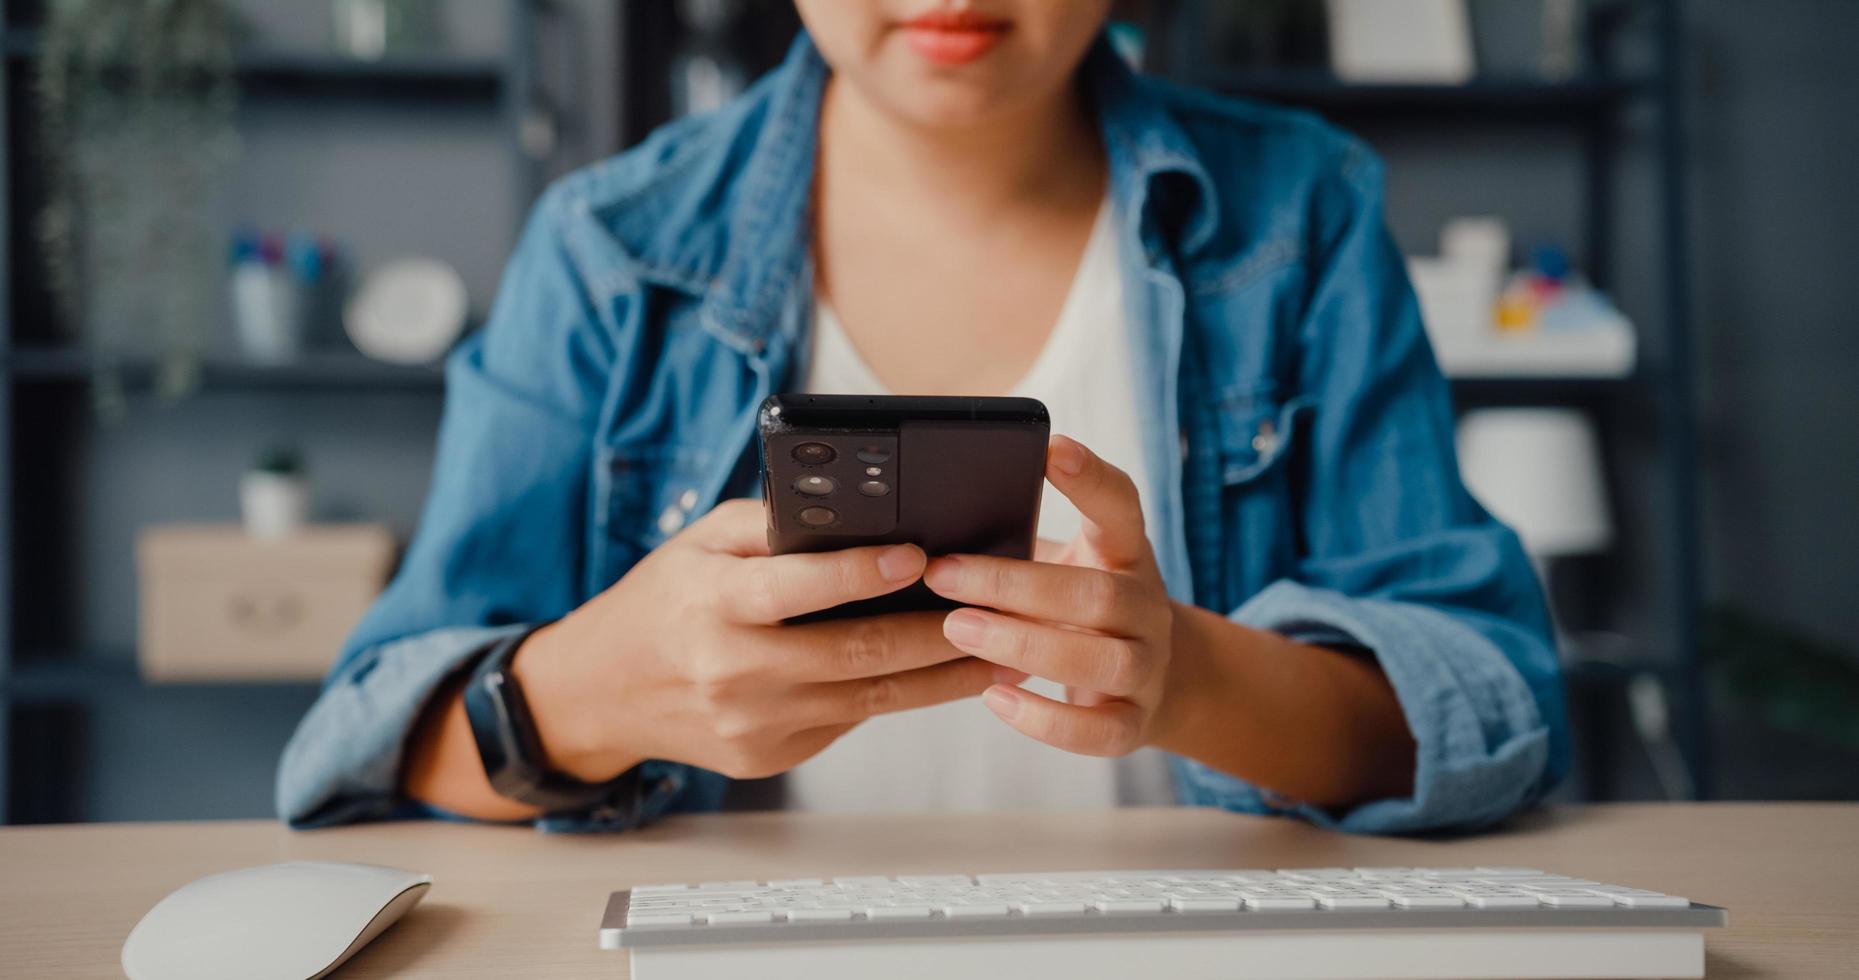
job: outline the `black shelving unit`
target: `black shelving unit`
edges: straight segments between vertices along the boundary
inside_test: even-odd
[[[1453,85],[1406,83],[1349,83],[1323,72],[1262,72],[1214,70],[1196,79],[1197,84],[1235,95],[1305,107],[1336,115],[1371,112],[1382,118],[1422,116],[1434,120],[1451,116],[1530,113],[1536,118],[1579,119],[1598,111],[1609,111],[1624,100],[1653,90],[1652,78],[1587,77],[1553,81],[1520,77],[1484,77]]]
[[[474,100],[493,98],[506,82],[506,62],[499,59],[416,53],[398,54],[378,60],[361,60],[332,54],[259,48],[240,51],[235,57],[234,70],[244,90],[268,94],[294,91],[321,97],[346,87],[359,94]],[[41,51],[37,30],[14,30],[5,35],[4,54],[9,62],[31,63]]]
[[[19,486],[29,476],[13,445],[18,397],[23,390],[82,387],[106,369],[131,390],[148,387],[156,371],[151,360],[131,358],[105,362],[77,347],[44,346],[37,338],[56,333],[18,322],[18,300],[10,288],[15,223],[32,220],[15,184],[28,167],[33,134],[14,134],[9,114],[41,48],[37,30],[15,23],[4,0],[0,0],[0,163],[0,281],[0,824],[17,810],[10,798],[15,767],[31,770],[26,754],[43,747],[14,743],[18,708],[116,704],[184,698],[190,705],[274,695],[296,705],[314,688],[309,683],[146,684],[137,673],[131,651],[17,650],[17,539]],[[536,77],[542,0],[500,0],[506,11],[507,40],[501,56],[397,55],[373,62],[314,52],[251,48],[236,55],[235,70],[246,99],[381,99],[480,107],[497,117],[517,175],[512,190],[521,216],[545,180],[554,123]],[[213,358],[201,365],[201,398],[220,392],[251,395],[390,392],[437,399],[444,389],[439,367],[405,367],[374,362],[353,351],[310,352],[289,364],[270,366]]]
[[[1674,735],[1698,796],[1708,797],[1711,783],[1708,714],[1697,636],[1701,588],[1688,222],[1685,197],[1683,13],[1681,0],[1603,0],[1589,5],[1584,26],[1585,73],[1564,80],[1482,77],[1457,85],[1352,84],[1321,72],[1257,73],[1210,64],[1198,56],[1192,21],[1194,4],[1185,5],[1164,48],[1167,73],[1226,93],[1310,109],[1347,126],[1371,121],[1374,125],[1554,126],[1573,129],[1582,143],[1583,269],[1603,290],[1616,285],[1617,216],[1613,190],[1627,113],[1646,108],[1654,117],[1652,149],[1658,179],[1657,224],[1660,315],[1637,322],[1641,367],[1626,378],[1540,377],[1454,378],[1459,407],[1550,404],[1582,408],[1606,423],[1651,406],[1657,435],[1657,552],[1647,567],[1654,570],[1658,591],[1657,642],[1646,644],[1644,664],[1571,671],[1571,682],[1617,681],[1639,670],[1662,680],[1672,701]],[[1623,43],[1629,33],[1650,50],[1650,64],[1630,71],[1618,68]],[[1591,746],[1590,768],[1605,768],[1604,746]]]
[[[439,365],[402,366],[375,361],[354,352],[310,351],[285,364],[267,365],[227,359],[205,361],[201,366],[203,387],[213,390],[239,389],[292,391],[313,390],[393,390],[438,392],[443,386],[443,371]],[[145,360],[104,361],[79,348],[15,347],[5,359],[15,384],[86,383],[101,370],[113,370],[125,384],[135,387],[147,386],[155,372],[155,363]]]

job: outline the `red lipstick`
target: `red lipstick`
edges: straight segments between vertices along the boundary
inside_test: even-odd
[[[976,61],[993,49],[1011,27],[1010,21],[970,11],[933,11],[918,16],[901,24],[910,45],[917,53],[935,64],[954,67]]]

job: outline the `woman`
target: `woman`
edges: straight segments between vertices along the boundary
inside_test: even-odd
[[[1380,166],[1361,145],[1306,116],[1173,88],[1129,73],[1099,38],[1108,0],[797,0],[806,31],[780,69],[719,114],[671,124],[634,151],[563,180],[536,207],[487,328],[453,356],[432,499],[398,578],[363,623],[286,753],[279,778],[279,810],[297,826],[430,812],[575,829],[625,829],[671,810],[717,807],[727,778],[787,773],[790,803],[812,809],[1086,805],[1161,800],[1299,815],[1348,830],[1386,832],[1489,824],[1539,796],[1565,769],[1567,753],[1555,658],[1539,590],[1514,537],[1469,499],[1455,469],[1449,401],[1380,213]],[[756,492],[752,415],[767,393],[792,390],[1034,395],[1048,402],[1058,436],[1051,443],[1039,562],[926,555],[911,546],[769,557]],[[550,779],[575,790],[554,807],[492,788],[459,691],[489,657],[520,687]],[[791,626],[780,620],[918,580],[964,606],[953,612]]]

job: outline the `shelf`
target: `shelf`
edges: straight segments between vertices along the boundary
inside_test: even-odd
[[[1434,121],[1453,122],[1456,113],[1486,121],[1510,115],[1517,122],[1531,122],[1547,117],[1566,119],[1584,117],[1651,90],[1648,81],[1634,78],[1595,77],[1556,81],[1527,78],[1482,77],[1462,84],[1387,83],[1356,83],[1343,81],[1324,71],[1302,72],[1219,71],[1199,80],[1202,84],[1228,95],[1249,97],[1343,115],[1425,115]]]
[[[311,680],[150,683],[142,678],[133,660],[128,657],[33,657],[14,661],[9,674],[0,675],[0,690],[12,704],[40,704],[82,701],[126,695],[155,694],[235,694],[249,696],[257,692],[271,691],[295,695],[313,692],[320,682]]]
[[[1475,376],[1452,376],[1448,378],[1458,407],[1478,406],[1587,404],[1600,401],[1649,385],[1650,379],[1643,373],[1623,377],[1601,376],[1539,376],[1533,375]]]
[[[269,389],[308,390],[366,390],[443,392],[444,376],[440,366],[403,366],[374,361],[354,352],[309,352],[296,361],[279,365],[262,365],[209,357],[202,365],[202,387],[210,389],[250,390]],[[8,373],[18,383],[87,383],[101,366],[97,358],[85,351],[68,348],[18,348],[0,356]],[[142,388],[152,381],[155,364],[147,358],[132,358],[118,364],[126,384]]]
[[[369,61],[323,52],[252,48],[235,55],[235,71],[240,81],[250,88],[262,91],[353,95],[395,93],[425,97],[493,100],[502,89],[507,65],[496,57],[441,54],[405,54]],[[4,52],[8,62],[26,62],[38,57],[41,47],[37,30],[10,30],[4,36]]]

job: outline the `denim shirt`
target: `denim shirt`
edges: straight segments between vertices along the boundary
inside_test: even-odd
[[[1382,167],[1364,145],[1305,114],[1190,91],[1130,72],[1099,40],[1080,70],[1106,149],[1145,444],[1153,544],[1170,596],[1306,642],[1355,647],[1378,658],[1417,744],[1412,794],[1333,812],[1281,797],[1188,759],[1172,760],[1179,797],[1186,803],[1296,816],[1343,830],[1380,833],[1485,826],[1540,797],[1567,769],[1568,747],[1556,656],[1541,591],[1516,537],[1473,502],[1457,473],[1449,390],[1429,349],[1404,267],[1382,221]],[[757,493],[753,419],[760,400],[795,383],[804,367],[811,298],[810,211],[819,104],[828,69],[805,35],[778,69],[720,112],[667,125],[636,149],[560,180],[536,204],[486,326],[450,357],[435,476],[420,525],[394,581],[358,627],[283,755],[276,788],[279,813],[298,827],[432,813],[397,793],[408,733],[433,692],[491,640],[567,614],[720,499]],[[688,765],[654,759],[631,794],[537,822],[548,829],[625,829],[669,812],[717,808],[726,779]]]

